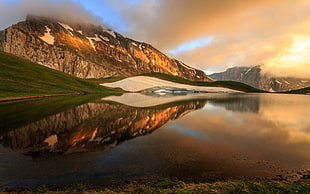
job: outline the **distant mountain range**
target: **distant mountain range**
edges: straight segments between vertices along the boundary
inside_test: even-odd
[[[37,63],[81,78],[100,78],[114,76],[124,76],[126,77],[144,73],[157,72],[164,73],[198,81],[213,81],[202,71],[191,67],[175,59],[171,59],[151,45],[133,40],[102,26],[83,23],[72,23],[60,21],[51,18],[28,15],[26,20],[18,23],[0,32],[0,50],[21,57],[25,58]]]
[[[216,73],[209,75],[212,79],[220,81],[228,80],[231,81],[236,81],[241,82],[260,89],[267,91],[275,92],[279,92],[293,90],[308,87],[310,86],[310,79],[303,79],[288,77],[274,77],[262,74],[261,69],[261,65],[256,65],[249,67],[235,67],[229,68],[225,71],[220,73]]]

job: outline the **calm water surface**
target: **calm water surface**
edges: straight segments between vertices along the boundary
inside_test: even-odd
[[[31,187],[46,185],[50,186],[62,184],[69,184],[87,181],[93,184],[109,184],[149,178],[168,177],[175,178],[185,181],[200,181],[207,182],[221,180],[230,180],[246,178],[255,179],[267,178],[293,180],[300,178],[305,173],[310,170],[310,96],[302,95],[268,94],[207,94],[203,96],[169,97],[153,97],[154,103],[146,103],[145,96],[126,96],[126,101],[112,101],[87,99],[53,98],[0,104],[0,191],[8,188]]]

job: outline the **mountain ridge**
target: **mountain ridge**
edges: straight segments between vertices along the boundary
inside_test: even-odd
[[[238,81],[263,90],[273,92],[281,92],[299,89],[304,88],[310,86],[310,79],[303,79],[288,77],[275,77],[267,75],[262,73],[262,64],[258,64],[251,66],[243,66],[228,68],[226,71],[209,75],[213,79],[219,81]]]
[[[115,76],[123,76],[127,77],[144,73],[157,72],[180,76],[181,77],[197,81],[213,81],[204,72],[189,66],[175,59],[170,58],[149,44],[133,40],[100,25],[71,23],[73,24],[64,23],[51,18],[28,15],[25,21],[20,22],[0,32],[0,50],[6,52],[25,58],[37,63],[81,78],[99,78]]]

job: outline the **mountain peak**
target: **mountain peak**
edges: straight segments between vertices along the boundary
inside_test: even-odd
[[[87,23],[60,20],[54,18],[31,15],[27,15],[26,21],[20,22],[5,30],[0,32],[0,50],[22,57],[26,58],[34,62],[83,78],[98,78],[114,76],[131,76],[145,73],[156,72],[164,73],[174,75],[193,80],[208,81],[212,80],[201,71],[187,65],[177,60],[171,59],[151,45],[133,40],[125,37],[104,26]]]
[[[264,64],[257,64],[250,66],[244,66],[228,68],[226,71],[218,73],[211,74],[210,77],[216,80],[223,80],[236,81],[241,82],[260,89],[267,91],[275,92],[280,92],[298,89],[308,87],[310,86],[310,80],[306,80],[302,79],[285,77],[273,77],[262,73],[261,71]]]

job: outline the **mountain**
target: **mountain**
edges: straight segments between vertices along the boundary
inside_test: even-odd
[[[84,23],[68,22],[59,21],[55,19],[51,18],[28,15],[26,21],[20,22],[0,32],[0,50],[21,57],[25,58],[37,63],[81,78],[99,78],[115,76],[124,76],[126,77],[144,73],[155,72],[159,72],[177,76],[192,80],[207,81],[213,81],[204,72],[191,67],[175,59],[171,59],[151,45],[133,40],[102,26]]]
[[[265,74],[262,74],[261,69],[261,65],[257,65],[249,67],[235,67],[229,68],[225,71],[220,73],[216,73],[209,75],[212,79],[221,81],[225,80],[236,81],[241,82],[260,89],[267,91],[276,92],[280,92],[285,91],[294,90],[310,86],[310,79],[303,79],[288,77],[275,77],[269,76]]]

